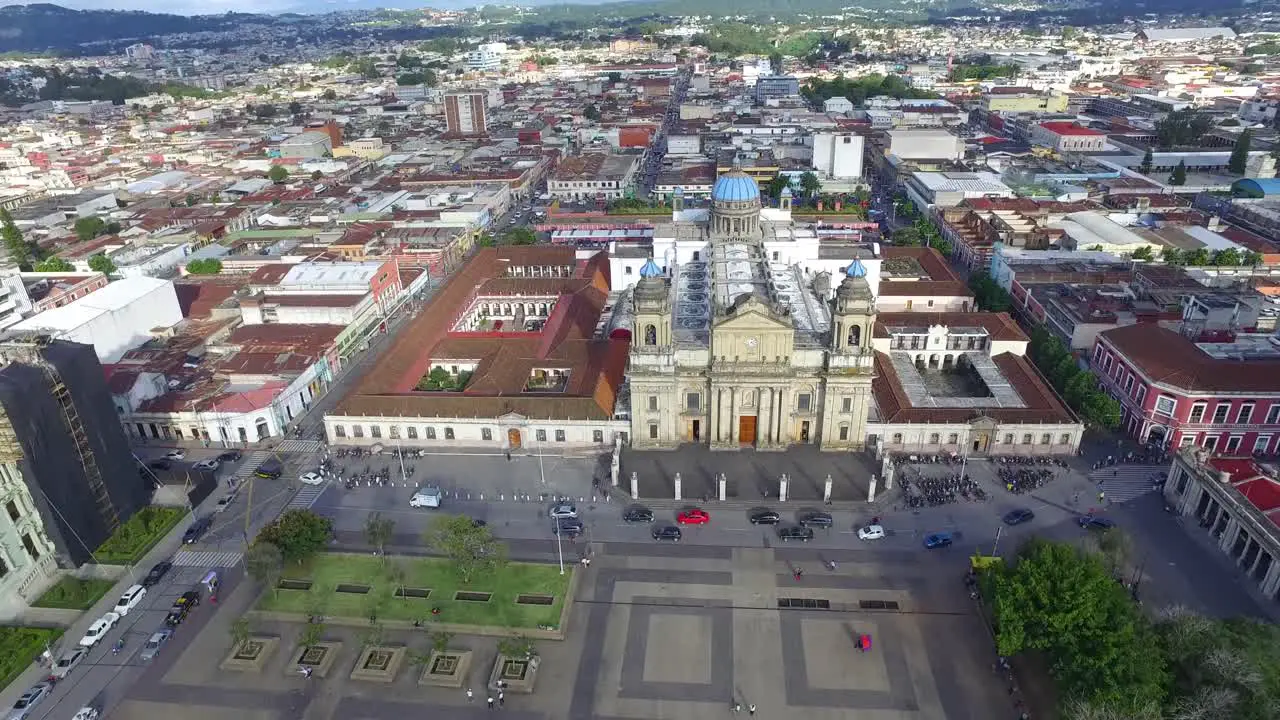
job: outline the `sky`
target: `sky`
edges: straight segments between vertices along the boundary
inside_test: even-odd
[[[478,4],[477,0],[447,0],[430,2],[407,0],[175,0],[164,2],[157,0],[49,0],[53,4],[73,9],[114,10],[130,10],[187,15],[235,12],[276,14],[286,12],[309,13],[322,13],[345,9],[365,9],[381,7],[408,8],[431,6],[445,8],[463,7]],[[31,0],[0,0],[0,5],[19,4],[31,4]]]

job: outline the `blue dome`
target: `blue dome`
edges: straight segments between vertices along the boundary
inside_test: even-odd
[[[639,273],[642,278],[659,278],[663,276],[663,272],[651,257],[640,270]]]
[[[734,170],[719,176],[715,182],[712,192],[712,200],[724,202],[744,202],[759,201],[760,197],[759,187],[754,179],[739,170]]]
[[[867,274],[867,268],[857,259],[855,259],[846,270],[847,277],[854,278],[865,278]]]

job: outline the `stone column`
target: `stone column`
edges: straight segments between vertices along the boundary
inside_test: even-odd
[[[717,481],[718,487],[718,492],[719,500],[722,502],[726,501],[727,497],[727,479],[725,474],[721,473]]]
[[[788,489],[788,478],[786,474],[784,474],[780,477],[779,484],[779,502],[786,502]]]
[[[1225,529],[1220,540],[1219,545],[1220,549],[1230,555],[1230,551],[1235,541],[1240,528],[1238,522],[1233,518],[1229,518]]]
[[[830,503],[833,489],[833,480],[830,474],[828,474],[825,480],[824,485],[823,499],[824,503]]]
[[[1263,594],[1268,597],[1273,597],[1280,582],[1280,561],[1273,557],[1272,562],[1260,585]]]
[[[877,479],[875,475],[870,476],[868,496],[867,503],[874,503],[877,489]]]
[[[780,388],[778,391],[779,397],[778,412],[776,413],[777,429],[777,441],[779,445],[784,446],[789,444],[789,438],[790,432],[788,418],[788,401],[787,394],[790,388]]]
[[[680,473],[677,472],[674,477],[674,500],[682,500],[682,481]]]
[[[723,388],[716,389],[715,412],[715,434],[714,438],[717,443],[724,442],[725,438],[724,405],[724,399],[725,393]]]
[[[1257,551],[1254,558],[1253,562],[1249,564],[1247,573],[1251,578],[1262,557],[1265,552],[1259,543],[1255,540],[1251,539],[1251,543],[1257,547]],[[1246,553],[1241,557],[1247,557],[1248,551],[1248,547],[1246,547]]]
[[[638,474],[632,471],[630,480],[631,482],[631,495],[633,500],[639,500]]]
[[[739,404],[738,389],[735,386],[728,391],[729,401],[729,411],[728,415],[729,431],[729,443],[736,444],[739,439],[739,429],[737,421],[737,415]]]

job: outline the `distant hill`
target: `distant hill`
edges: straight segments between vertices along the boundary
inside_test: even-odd
[[[67,50],[85,43],[124,43],[144,41],[156,36],[175,33],[223,30],[234,27],[247,21],[275,21],[268,17],[243,14],[228,14],[212,16],[185,16],[134,11],[94,10],[75,10],[51,4],[42,4],[0,6],[0,52],[25,51],[32,52]]]

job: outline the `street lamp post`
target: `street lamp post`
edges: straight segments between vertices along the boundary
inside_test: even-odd
[[[557,541],[558,560],[559,568],[559,574],[564,575],[565,571],[561,535],[558,517],[555,521],[556,523],[556,531],[555,533]]]

